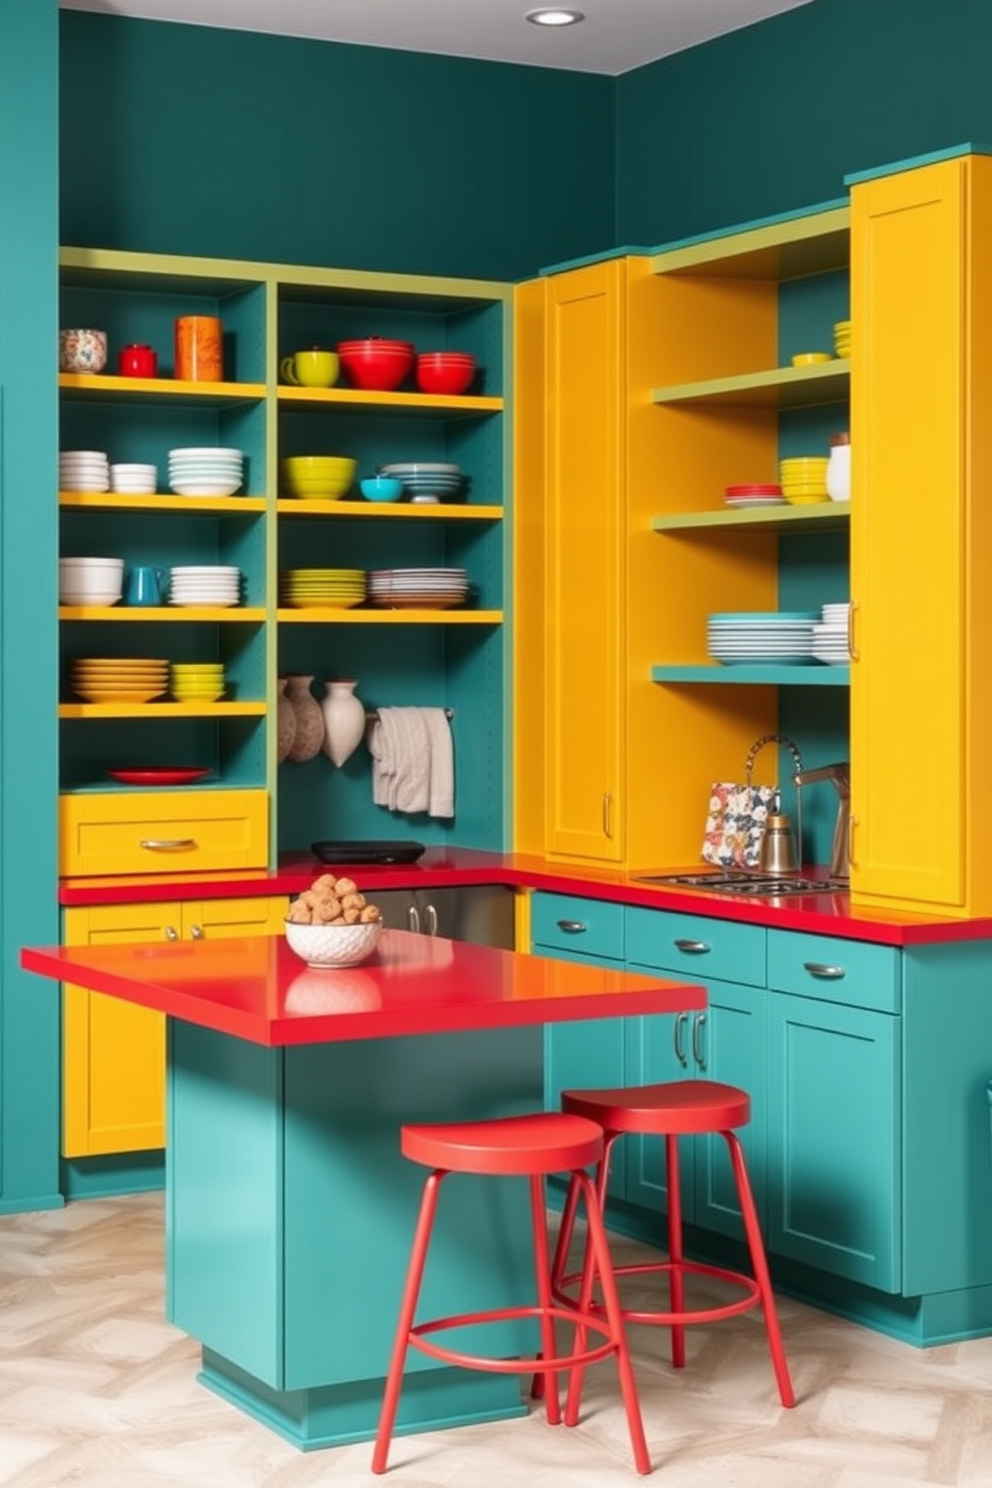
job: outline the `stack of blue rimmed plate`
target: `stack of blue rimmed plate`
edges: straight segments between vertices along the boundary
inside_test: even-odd
[[[790,612],[728,612],[711,614],[708,619],[707,648],[709,656],[723,664],[749,664],[772,663],[779,665],[813,664],[813,644],[814,624],[821,618],[818,611],[795,611]]]
[[[395,477],[401,480],[406,494],[413,503],[433,503],[456,500],[460,496],[464,473],[457,464],[438,462],[401,462],[380,465],[377,471],[378,475]]]

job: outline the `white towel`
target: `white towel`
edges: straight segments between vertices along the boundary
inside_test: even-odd
[[[369,748],[373,760],[372,779],[374,802],[395,811],[407,813],[426,813],[436,817],[454,817],[454,787],[453,748],[450,728],[444,709],[437,708],[400,707],[381,709],[370,733]]]

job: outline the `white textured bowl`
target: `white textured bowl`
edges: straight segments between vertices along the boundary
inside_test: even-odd
[[[301,924],[287,920],[285,924],[286,938],[291,949],[312,968],[328,968],[355,965],[367,959],[376,948],[382,929],[382,922],[362,923],[341,926],[332,924],[326,925]]]

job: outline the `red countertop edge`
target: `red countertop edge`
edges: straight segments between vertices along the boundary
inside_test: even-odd
[[[501,885],[516,889],[535,889],[592,899],[900,947],[991,939],[992,917],[961,919],[851,905],[848,893],[833,891],[784,899],[734,898],[704,890],[646,884],[638,881],[651,872],[699,872],[699,864],[625,872],[556,862],[534,855],[490,852],[476,849],[431,847],[412,865],[323,865],[311,853],[286,854],[277,868],[203,873],[64,879],[59,886],[59,905],[76,906],[189,899],[230,898],[299,893],[326,870],[353,877],[367,897],[374,899],[376,889]]]
[[[374,957],[356,967],[309,971],[279,935],[160,945],[119,944],[84,947],[28,947],[19,953],[22,967],[56,981],[68,981],[211,1030],[270,1047],[539,1025],[581,1019],[701,1010],[706,1006],[706,988],[665,977],[542,958],[420,935],[410,931],[387,930]]]

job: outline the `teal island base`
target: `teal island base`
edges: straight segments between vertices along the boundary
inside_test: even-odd
[[[400,1157],[399,1128],[405,1121],[466,1121],[542,1108],[542,1029],[536,1026],[271,1048],[170,1019],[167,1171],[167,1316],[202,1345],[202,1383],[305,1450],[373,1438],[425,1170]],[[526,1181],[452,1175],[442,1189],[436,1233],[422,1291],[421,1318],[533,1303],[536,1299]],[[411,1350],[397,1429],[411,1432],[521,1414],[520,1377],[451,1369]],[[530,1319],[457,1331],[457,1346],[501,1357],[534,1355],[538,1345]]]

